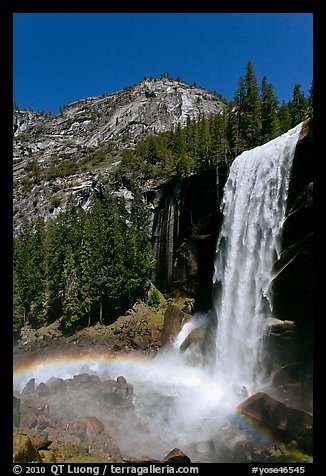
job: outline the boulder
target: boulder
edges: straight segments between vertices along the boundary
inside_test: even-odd
[[[191,331],[181,345],[179,349],[181,352],[190,351],[193,358],[198,362],[204,364],[209,362],[212,357],[212,349],[215,344],[215,342],[211,328],[203,327],[197,327]]]
[[[181,309],[174,305],[169,304],[164,315],[164,321],[162,333],[161,338],[161,348],[170,347],[172,346],[175,339],[182,327],[191,317],[189,314],[184,313]]]
[[[20,410],[21,415],[20,420],[20,426],[25,429],[37,428],[37,425],[43,426],[42,430],[48,425],[44,426],[48,420],[49,416],[49,405],[44,402],[21,399]]]
[[[117,380],[117,383],[121,386],[125,386],[127,383],[126,379],[124,379],[126,378],[122,376],[118,376],[116,382]]]
[[[51,393],[64,392],[66,391],[66,381],[61,378],[56,378],[56,379],[52,381],[49,385],[49,386]]]
[[[295,328],[295,322],[286,320],[283,321],[274,317],[268,317],[266,320],[265,325],[268,333],[280,333],[284,332],[288,330],[294,330]]]
[[[146,350],[149,344],[149,340],[146,336],[142,335],[136,335],[133,339],[131,343],[133,348],[134,348],[138,350]]]
[[[13,426],[15,427],[19,427],[20,425],[20,420],[21,416],[20,411],[20,399],[13,396]]]
[[[251,396],[237,407],[236,411],[238,415],[242,416],[250,420],[255,424],[270,431],[271,434],[274,434],[283,441],[289,441],[294,440],[310,433],[313,425],[313,418],[310,413],[288,406],[271,397],[265,393],[260,392]]]
[[[18,463],[32,463],[30,462],[37,463],[42,462],[42,458],[36,449],[33,445],[30,439],[26,434],[16,431],[13,435],[13,462]]]
[[[104,425],[97,417],[93,416],[83,416],[76,419],[77,423],[78,422],[84,423],[86,425],[87,433],[90,434],[97,435],[104,432]]]
[[[133,385],[127,383],[126,379],[122,376],[119,376],[116,381],[112,379],[102,382],[101,387],[101,396],[103,400],[109,404],[122,406],[125,407],[133,407],[132,397],[133,395]]]
[[[114,343],[114,350],[119,351],[123,349],[127,346],[127,342],[125,340],[117,339],[116,339]]]
[[[22,391],[23,394],[27,394],[32,393],[35,391],[35,378],[31,378],[25,386]]]
[[[192,463],[189,457],[178,448],[175,448],[169,452],[163,459],[162,461],[168,463],[185,464]]]
[[[49,386],[43,382],[42,382],[37,386],[36,391],[39,397],[44,397],[48,396],[51,392],[51,390]]]

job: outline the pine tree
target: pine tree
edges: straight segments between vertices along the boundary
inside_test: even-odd
[[[140,190],[134,186],[133,191],[133,199],[129,218],[130,223],[126,230],[126,245],[123,264],[126,278],[124,279],[126,301],[131,305],[138,298],[143,298],[149,287],[149,277],[153,261],[152,249],[149,236],[148,218]]]
[[[262,144],[276,137],[277,133],[277,111],[278,101],[274,93],[274,89],[272,84],[267,82],[266,76],[264,76],[262,80],[261,93],[261,138]]]
[[[309,91],[309,95],[307,101],[307,113],[309,117],[312,117],[313,115],[313,83],[312,81],[311,86]]]
[[[197,144],[196,149],[197,153],[195,159],[195,167],[196,171],[204,170],[209,168],[211,159],[211,145],[210,138],[211,140],[209,126],[207,119],[203,118],[198,122]]]
[[[32,245],[31,256],[34,278],[34,297],[31,308],[33,320],[39,323],[44,323],[46,320],[46,315],[44,307],[44,304],[46,300],[47,280],[47,265],[46,242],[46,233],[44,220],[41,218],[36,221],[35,230],[32,235]]]
[[[150,164],[155,165],[159,162],[159,157],[158,155],[156,143],[154,138],[151,136],[149,139],[148,147],[148,151],[145,157],[145,160],[150,163]]]
[[[78,290],[79,286],[76,266],[74,254],[70,243],[67,247],[67,251],[63,266],[62,280],[63,302],[63,312],[62,321],[65,328],[73,326],[75,322],[79,319],[80,315],[80,306],[78,296]]]
[[[239,137],[245,141],[245,147],[252,148],[260,144],[261,124],[261,113],[258,82],[253,69],[252,63],[249,61],[246,66],[246,73],[245,77],[240,77],[238,90],[235,96],[235,101],[237,105],[239,126]]]
[[[19,282],[17,277],[17,273],[14,268],[13,273],[13,328],[14,332],[16,332],[20,330],[24,323],[24,306],[22,301],[21,294],[19,286]]]
[[[89,212],[90,232],[90,240],[92,252],[93,270],[93,278],[92,282],[93,294],[93,301],[98,307],[99,316],[98,319],[102,324],[103,320],[103,304],[105,293],[105,265],[106,243],[106,238],[107,226],[105,218],[105,204],[108,199],[105,192],[99,197],[93,197],[93,201],[92,206]]]
[[[44,298],[45,280],[45,247],[44,224],[41,219],[36,225],[34,230],[32,223],[24,222],[22,226],[20,234],[14,238],[14,269],[16,290],[19,294],[19,306],[23,308],[24,321],[32,323],[42,323],[44,320],[42,303]]]
[[[227,116],[226,133],[226,137],[230,154],[233,159],[245,148],[242,144],[240,137],[239,120],[239,110],[231,104],[229,108]]]
[[[277,112],[278,131],[278,135],[287,132],[291,127],[291,121],[289,108],[287,103],[283,100]]]
[[[188,176],[191,169],[192,161],[186,150],[182,150],[181,153],[174,158],[173,165],[172,175],[174,175],[179,178],[183,178]]]
[[[50,317],[55,317],[63,312],[63,302],[64,290],[62,286],[62,278],[64,269],[64,265],[68,252],[68,246],[73,250],[77,265],[79,259],[82,231],[82,212],[77,208],[74,197],[70,197],[68,202],[66,211],[60,212],[58,216],[49,222],[47,229],[47,235],[48,247],[47,245],[48,266],[50,273],[48,281],[48,297]]]
[[[91,320],[91,308],[93,300],[93,281],[92,258],[92,250],[90,240],[90,221],[87,215],[84,220],[83,232],[82,239],[80,255],[80,302],[81,308],[83,313],[86,313],[88,320],[88,326],[90,326]]]
[[[301,89],[301,85],[296,83],[294,86],[292,99],[289,103],[289,108],[291,124],[291,127],[294,127],[305,119],[307,114],[307,101],[304,94]]]
[[[118,206],[107,193],[104,193],[100,199],[96,199],[90,212],[91,242],[93,262],[93,279],[94,287],[92,293],[93,301],[99,306],[99,319],[101,323],[104,319],[104,315],[108,316],[111,322],[116,316],[121,304],[121,296],[123,280],[123,269],[122,264],[124,252],[124,242],[125,238],[121,230],[121,223],[122,219],[119,215]]]
[[[220,160],[224,160],[226,152],[225,147],[225,142],[222,140],[226,133],[225,130],[226,123],[225,122],[225,113],[218,115],[214,116],[209,120],[210,138],[210,155],[211,153],[210,162],[210,166],[215,166]]]

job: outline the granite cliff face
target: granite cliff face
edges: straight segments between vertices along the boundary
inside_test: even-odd
[[[225,105],[214,93],[171,79],[166,78],[144,80],[137,84],[116,93],[82,99],[66,106],[60,114],[54,115],[28,111],[15,110],[13,119],[14,147],[14,193],[13,197],[14,215],[14,228],[18,230],[23,216],[31,218],[41,215],[46,219],[64,209],[69,195],[74,193],[82,206],[87,206],[87,199],[95,188],[110,181],[110,175],[120,160],[121,150],[127,146],[131,146],[144,137],[173,129],[178,124],[184,127],[189,119],[221,113]]]
[[[152,219],[152,242],[156,263],[153,275],[153,281],[158,288],[164,292],[191,296],[196,299],[196,308],[207,311],[211,306],[212,286],[213,260],[221,217],[219,206],[226,177],[226,169],[221,165],[215,168],[189,177],[182,180],[173,180],[157,189],[146,193],[146,199],[151,211]]]
[[[201,88],[195,87],[180,81],[165,78],[144,80],[133,86],[128,87],[118,92],[79,100],[64,107],[63,112],[55,116],[27,111],[16,111],[14,118],[14,134],[17,139],[22,133],[31,134],[51,146],[65,144],[71,140],[77,145],[90,147],[98,146],[107,141],[122,142],[136,142],[143,136],[157,133],[172,129],[178,123],[182,126],[186,125],[188,118],[195,118],[201,115],[215,114],[221,112],[225,105],[215,94]]]

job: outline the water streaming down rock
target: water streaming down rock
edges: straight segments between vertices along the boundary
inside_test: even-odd
[[[223,221],[216,249],[214,280],[216,291],[214,305],[217,317],[216,362],[216,372],[219,379],[227,374],[228,381],[239,387],[245,386],[250,392],[255,391],[264,381],[264,367],[262,363],[262,344],[264,332],[264,317],[272,312],[272,302],[269,287],[272,276],[273,263],[280,253],[282,226],[285,215],[288,190],[293,156],[301,128],[300,124],[281,136],[263,145],[243,153],[234,160],[225,186],[221,208],[223,212]]]

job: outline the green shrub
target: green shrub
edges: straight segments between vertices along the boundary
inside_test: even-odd
[[[152,284],[149,291],[148,296],[148,305],[151,307],[156,307],[156,308],[164,301],[164,297],[156,287]]]

